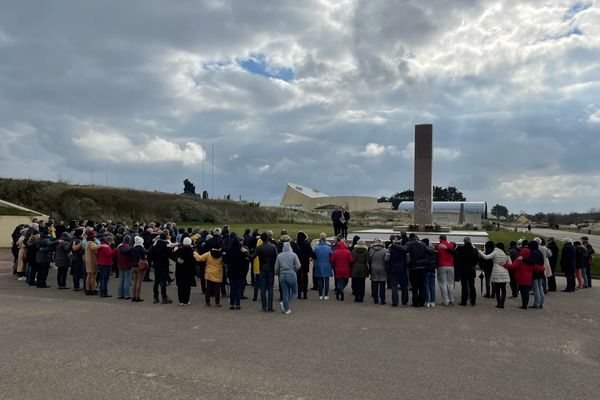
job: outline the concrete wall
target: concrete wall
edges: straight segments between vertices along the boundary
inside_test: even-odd
[[[13,232],[15,227],[20,224],[31,224],[33,216],[8,216],[0,216],[0,248],[6,248],[11,246],[12,241],[11,236]]]
[[[330,205],[334,205],[347,208],[351,211],[360,211],[373,210],[378,208],[377,198],[373,197],[363,196],[336,196],[311,198],[293,189],[288,186],[284,194],[280,205],[284,207],[301,208],[308,211],[312,211],[316,208]]]

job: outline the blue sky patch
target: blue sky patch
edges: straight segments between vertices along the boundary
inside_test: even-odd
[[[587,2],[576,2],[570,6],[564,17],[565,21],[569,20],[575,17],[576,15],[592,6],[592,4]]]
[[[260,75],[265,77],[279,79],[288,82],[294,79],[294,74],[293,69],[285,67],[277,67],[269,64],[264,55],[260,54],[258,55],[254,55],[246,59],[238,60],[238,64],[245,70],[251,73]]]

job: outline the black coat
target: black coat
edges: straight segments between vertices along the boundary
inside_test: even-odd
[[[301,266],[299,272],[303,272],[308,273],[309,271],[310,259],[315,257],[311,245],[305,240],[297,242],[297,253]]]
[[[241,279],[245,278],[249,270],[250,253],[246,252],[242,252],[240,248],[235,249],[230,247],[226,252],[224,257],[224,261],[227,265],[227,277],[230,279]]]
[[[478,251],[470,244],[465,244],[457,247],[456,251],[455,260],[455,271],[458,278],[455,277],[455,279],[468,278],[474,278],[476,274],[476,266],[479,260]]]
[[[561,271],[564,273],[574,273],[575,269],[576,257],[576,249],[574,245],[570,243],[566,243],[562,249],[560,260]]]
[[[153,263],[153,267],[162,271],[168,271],[169,265],[169,261],[172,257],[173,253],[172,249],[168,246],[168,242],[165,240],[157,240],[155,244],[151,248],[149,254],[149,258]]]
[[[196,287],[196,262],[193,253],[193,248],[186,246],[178,248],[174,253],[172,257],[176,264],[175,277],[177,286],[185,286]],[[179,261],[180,259],[184,261],[181,264]]]

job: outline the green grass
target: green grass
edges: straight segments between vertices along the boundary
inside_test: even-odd
[[[39,215],[39,214],[7,206],[0,205],[0,215],[4,215],[25,216],[30,216]]]
[[[488,231],[489,239],[495,242],[503,242],[508,249],[508,243],[512,240],[517,240],[523,237],[530,240],[539,235],[535,235],[527,233],[506,231]],[[596,254],[593,261],[592,268],[592,274],[595,276],[600,276],[600,256]],[[559,249],[562,249],[563,245],[562,241],[556,240]],[[600,249],[594,249],[598,252]],[[558,267],[559,271],[560,269],[559,265]]]

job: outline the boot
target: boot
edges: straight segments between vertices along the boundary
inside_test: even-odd
[[[155,304],[159,303],[159,299],[156,295],[153,300],[153,304]]]
[[[162,304],[171,304],[173,301],[168,298],[163,298],[162,300]]]

